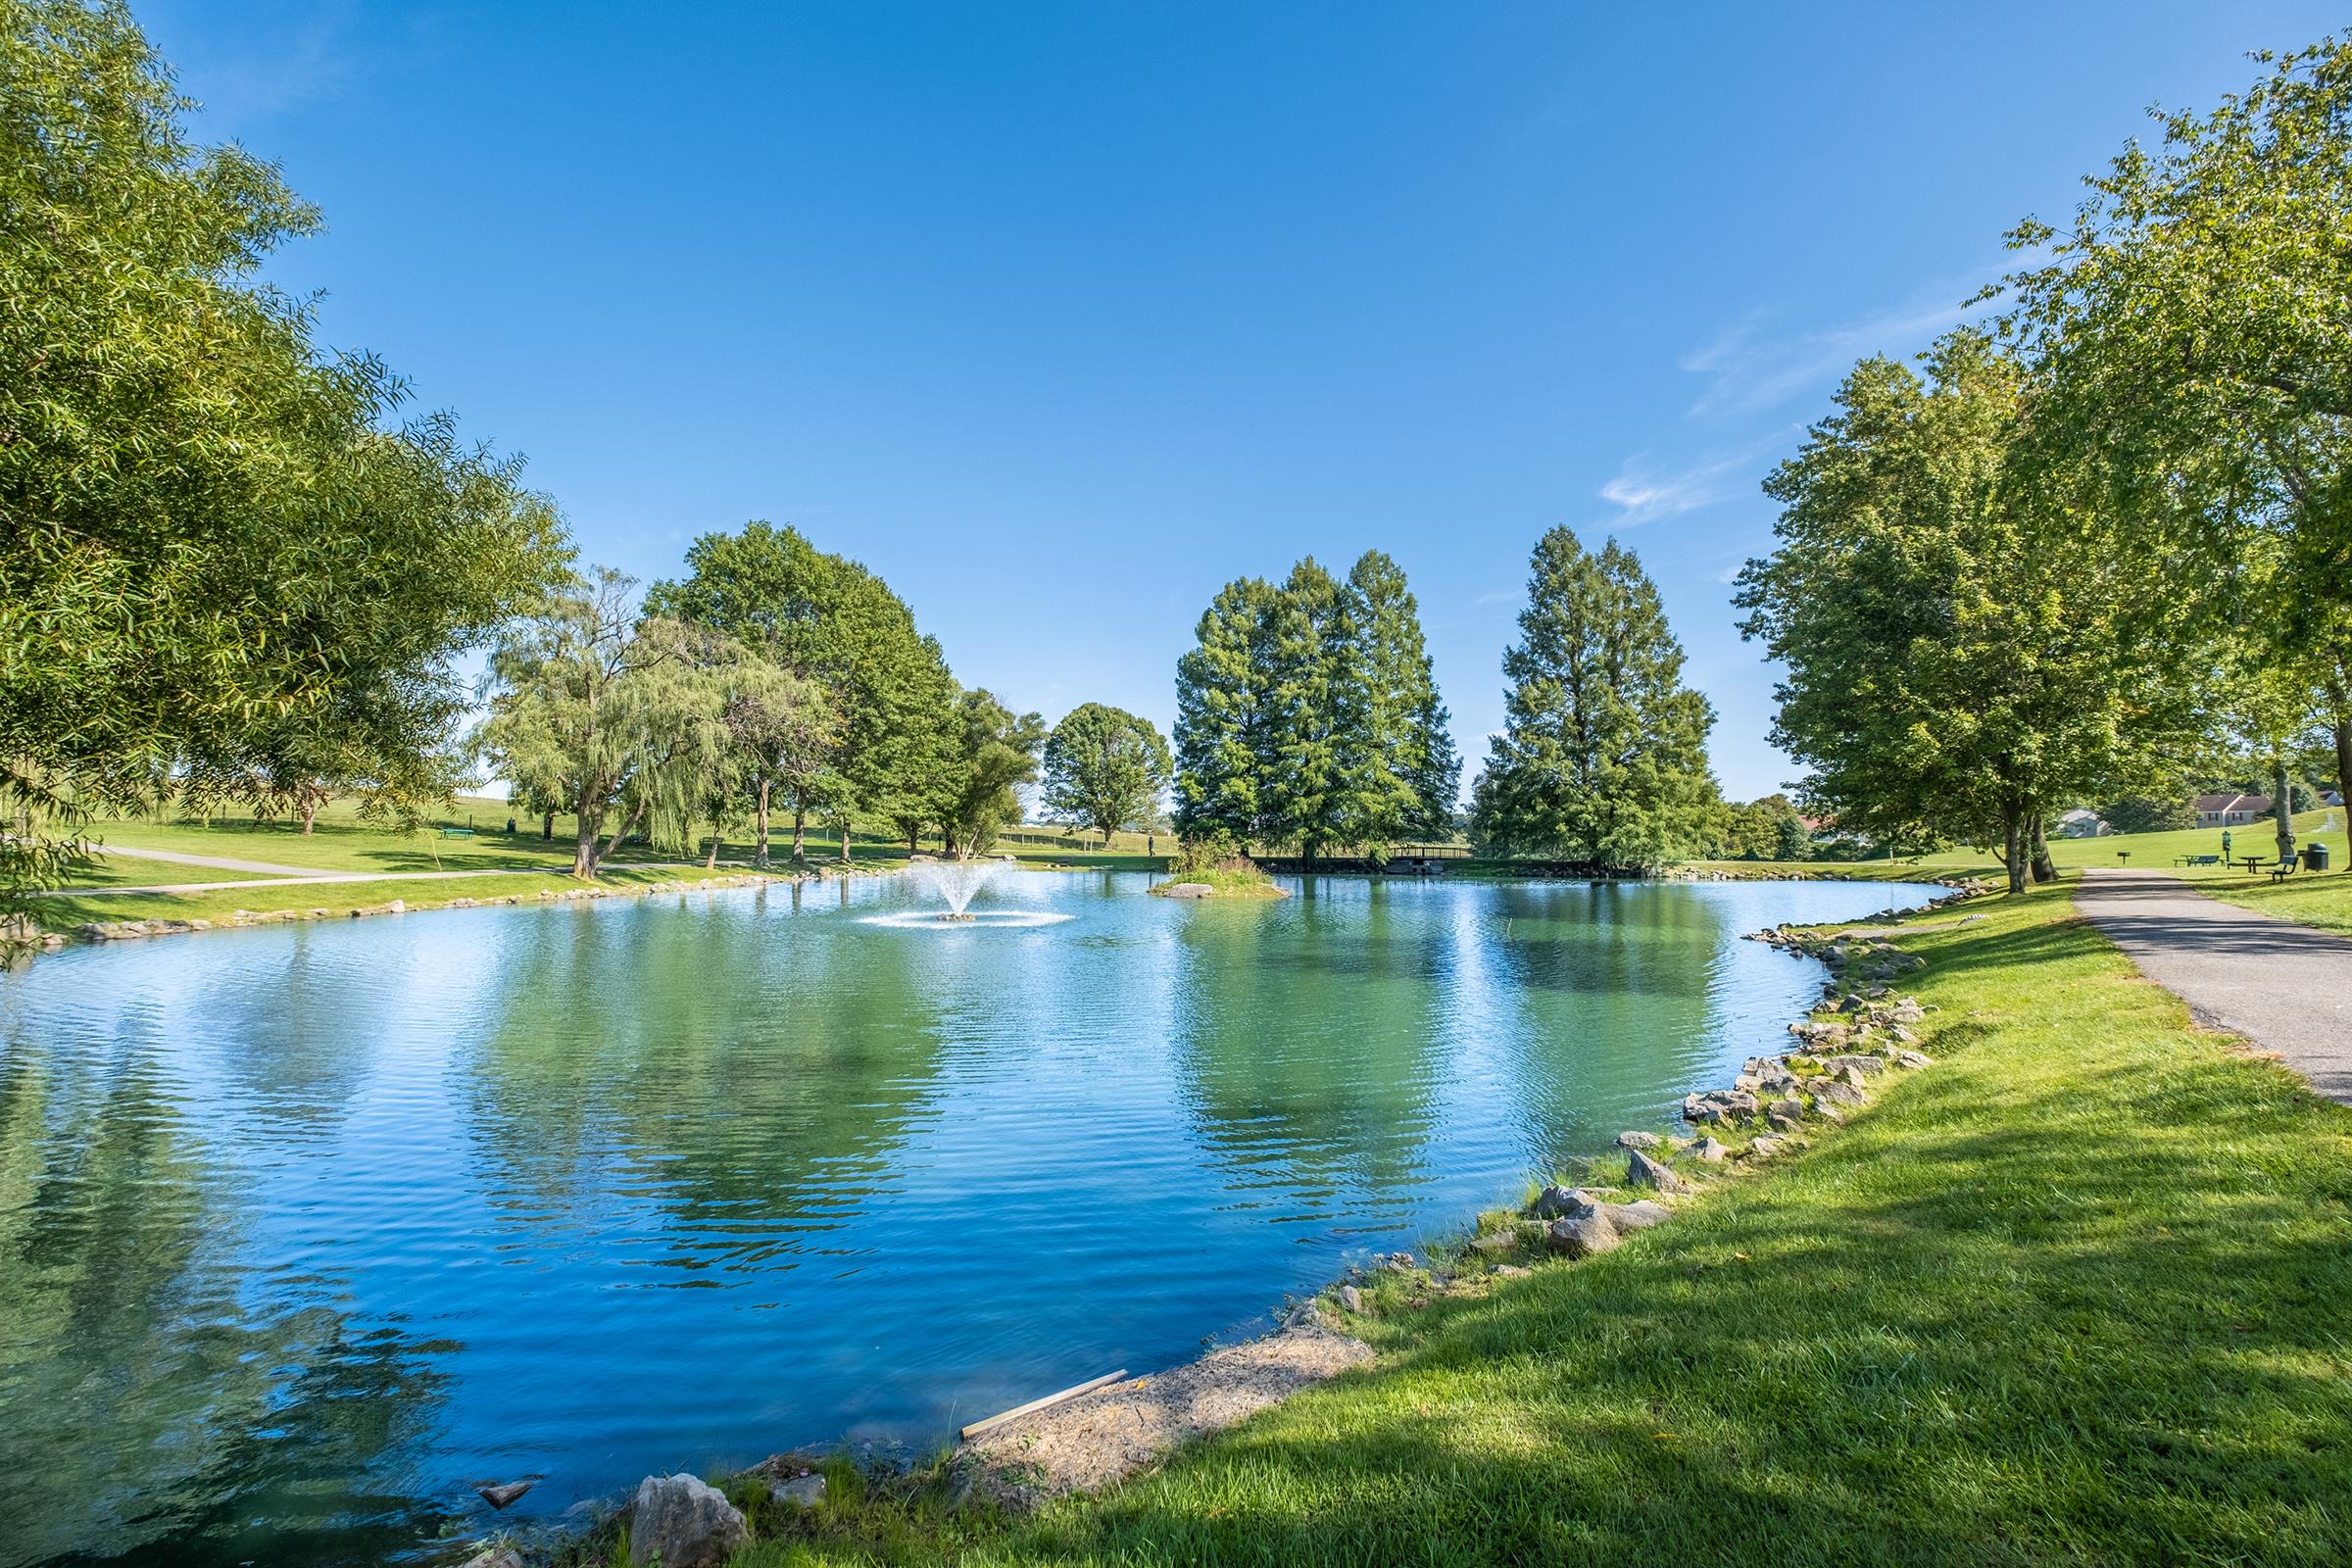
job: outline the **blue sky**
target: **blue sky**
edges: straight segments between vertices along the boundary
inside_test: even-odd
[[[1713,757],[1728,792],[1749,798],[1795,776],[1768,742],[1772,673],[1735,632],[1728,575],[1769,545],[1773,509],[1756,487],[1859,355],[1916,353],[2002,265],[2001,233],[2023,214],[2060,215],[2155,104],[2203,106],[2253,77],[2245,51],[2309,42],[2338,20],[2331,7],[2291,3],[1763,6],[1203,5],[650,6],[147,0],[135,9],[204,110],[201,130],[275,158],[330,226],[280,259],[280,281],[318,291],[324,339],[373,349],[560,500],[588,559],[649,578],[672,573],[694,535],[765,516],[873,565],[942,640],[959,678],[1052,716],[1095,699],[1173,721],[1173,663],[1222,581],[1386,549],[1408,572],[1466,755],[1502,721],[1499,667],[1537,535],[1558,522],[1641,552],[1719,715]]]

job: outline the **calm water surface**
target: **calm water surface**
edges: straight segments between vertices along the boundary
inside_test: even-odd
[[[934,1445],[959,1423],[1114,1367],[1150,1370],[1264,1327],[1284,1292],[1312,1290],[1361,1254],[1411,1246],[1518,1192],[1527,1174],[1668,1116],[1685,1091],[1721,1082],[1813,997],[1819,969],[1739,936],[1773,921],[1849,918],[1936,890],[1861,884],[1455,885],[1317,881],[1281,905],[1185,904],[1146,898],[1140,875],[1006,874],[974,905],[1070,915],[1036,929],[894,929],[864,920],[922,900],[905,878],[240,931],[54,954],[0,976],[0,1560],[378,1561],[483,1520],[471,1483],[544,1473],[516,1513],[547,1519],[655,1471],[743,1463],[794,1444],[868,1436]]]

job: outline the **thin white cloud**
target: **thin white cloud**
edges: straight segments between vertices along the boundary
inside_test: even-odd
[[[1696,511],[1729,498],[1736,488],[1733,475],[1744,463],[1744,458],[1716,461],[1663,474],[1645,466],[1637,459],[1599,488],[1598,497],[1620,510],[1607,521],[1617,527],[1634,527]]]
[[[181,83],[211,120],[230,129],[240,129],[340,94],[355,74],[357,65],[349,39],[355,27],[352,0],[319,0],[297,7],[260,7],[246,15],[244,26],[232,35],[211,35],[193,39],[180,51]]]
[[[1969,277],[1940,280],[1904,303],[1845,323],[1792,335],[1775,336],[1765,331],[1766,315],[1753,313],[1679,362],[1684,370],[1705,377],[1707,383],[1690,412],[1697,416],[1729,416],[1768,409],[1831,382],[1859,360],[1876,353],[1899,357],[1915,353],[1943,332],[1966,321],[1984,319],[1999,308],[2000,300],[1969,303],[1982,282],[2034,260],[2031,256],[2010,256]]]
[[[1786,426],[1737,452],[1672,469],[1659,469],[1645,454],[1627,460],[1617,474],[1600,486],[1597,496],[1619,510],[1604,521],[1614,527],[1634,527],[1698,511],[1754,491],[1760,462],[1788,447],[1791,433]]]

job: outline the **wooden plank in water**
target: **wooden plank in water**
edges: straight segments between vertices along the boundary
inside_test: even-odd
[[[1090,1393],[1125,1378],[1127,1369],[1118,1369],[958,1429],[959,1438],[966,1441],[985,1431],[1016,1418],[1047,1408]]]

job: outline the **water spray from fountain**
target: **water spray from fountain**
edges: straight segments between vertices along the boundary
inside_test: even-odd
[[[952,921],[966,921],[972,917],[966,912],[971,900],[996,874],[1004,862],[990,860],[967,860],[935,863],[925,866],[919,875],[948,905],[948,912],[941,918]]]
[[[944,926],[1034,927],[1069,920],[1068,913],[1016,909],[972,911],[968,908],[974,897],[1001,871],[1012,868],[1003,861],[971,860],[924,864],[912,874],[946,904],[945,910],[904,910],[866,917],[865,923],[896,928],[938,928]]]

